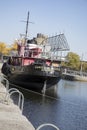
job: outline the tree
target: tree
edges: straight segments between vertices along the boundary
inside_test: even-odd
[[[7,47],[6,49],[6,44],[2,42],[0,42],[0,52],[3,56],[3,54],[7,54],[8,52]]]
[[[11,45],[11,47],[7,47],[5,43],[1,42],[0,43],[0,56],[5,55],[9,55],[9,52],[13,50],[14,51],[18,50],[17,49],[17,45],[15,41],[14,44]]]
[[[67,66],[73,69],[78,70],[79,70],[80,64],[80,58],[78,54],[71,52],[69,52],[66,57],[66,58],[68,61],[66,64]]]
[[[12,48],[10,48],[12,52],[12,50],[15,51],[17,50],[17,44],[18,43],[14,42],[11,47]]]

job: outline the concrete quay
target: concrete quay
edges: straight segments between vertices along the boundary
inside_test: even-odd
[[[5,87],[1,82],[0,80],[0,130],[35,130],[35,128],[33,126],[28,120],[25,116],[23,116],[19,107],[13,103],[12,99],[11,98],[9,102],[7,102],[5,98],[6,96],[6,94],[7,92]]]

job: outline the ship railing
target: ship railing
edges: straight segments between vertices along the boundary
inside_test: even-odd
[[[51,53],[50,49],[48,52],[48,50],[46,51],[42,51],[40,52],[33,50],[29,52],[31,53],[30,57],[29,54],[26,54],[26,56],[33,58],[42,58],[54,60],[59,60],[60,61],[65,60],[65,57],[62,56],[61,53],[56,53],[56,55],[54,50],[54,52],[52,51]],[[35,55],[33,54],[38,53]]]
[[[42,124],[35,130],[39,130],[44,127],[52,127],[56,129],[56,130],[60,130],[56,125],[49,123],[44,123],[46,124]]]
[[[13,95],[11,94],[18,93],[19,97],[18,98],[18,103],[17,104],[21,111],[21,114],[23,112],[24,100],[24,96],[18,89],[14,88],[10,88],[7,92],[5,98],[5,99],[9,104],[9,102],[11,98],[9,98]]]

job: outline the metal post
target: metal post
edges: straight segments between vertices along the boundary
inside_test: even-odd
[[[46,81],[45,79],[44,84],[42,91],[42,92],[44,96],[46,91],[47,79]]]

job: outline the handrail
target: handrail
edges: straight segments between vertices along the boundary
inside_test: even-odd
[[[62,73],[65,74],[69,74],[78,75],[81,76],[79,75],[87,77],[87,72],[76,71],[74,70],[67,69],[63,69]]]
[[[15,93],[19,93],[19,96],[18,105],[21,110],[22,113],[23,111],[24,100],[24,96],[18,89],[14,88],[10,88],[9,90],[9,81],[2,75],[0,75],[0,82],[3,80],[7,81],[6,82],[6,86],[5,84],[6,90],[6,92],[5,101],[9,102],[10,98],[11,95]]]
[[[19,93],[19,96],[18,105],[21,110],[22,113],[23,111],[24,99],[24,97],[22,93],[17,89],[16,88],[13,88],[9,89],[7,93],[5,98],[7,102],[8,101],[9,103],[10,96],[15,93]]]
[[[9,82],[6,78],[2,78],[6,81],[6,90],[9,90]]]
[[[1,81],[4,80],[6,81],[6,86],[5,84],[6,90],[9,90],[9,81],[2,75],[0,75],[1,79]]]
[[[53,124],[49,123],[44,123],[46,124],[42,124],[35,130],[40,130],[41,128],[46,126],[50,126],[58,130],[60,130],[58,127]]]

